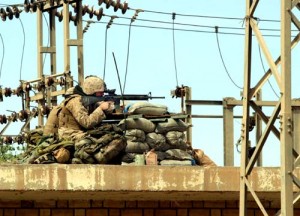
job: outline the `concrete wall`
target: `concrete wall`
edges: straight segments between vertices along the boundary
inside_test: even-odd
[[[239,195],[239,167],[223,167],[205,168],[197,166],[172,166],[168,167],[158,166],[121,166],[99,165],[65,165],[54,164],[50,165],[1,165],[0,170],[0,216],[84,216],[139,216],[231,216],[238,215]],[[249,182],[260,198],[262,203],[270,215],[274,215],[280,207],[280,168],[255,168],[249,178]],[[249,193],[248,200],[248,216],[263,215]],[[299,206],[295,206],[295,215],[300,215]],[[296,170],[296,175],[299,176],[299,170]]]

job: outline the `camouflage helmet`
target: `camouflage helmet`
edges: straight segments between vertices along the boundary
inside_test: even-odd
[[[100,78],[96,76],[89,76],[87,77],[86,77],[82,85],[83,92],[88,95],[91,95],[99,91],[104,91],[104,87],[105,87],[104,81]]]

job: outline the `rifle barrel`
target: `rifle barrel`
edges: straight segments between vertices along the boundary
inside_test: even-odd
[[[127,95],[122,95],[118,96],[122,99],[127,100],[141,100],[156,99],[164,99],[166,98],[162,96],[160,97],[161,96],[158,97],[146,95],[130,94],[125,94]]]

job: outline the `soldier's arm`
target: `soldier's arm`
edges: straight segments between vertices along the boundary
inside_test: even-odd
[[[107,117],[99,105],[91,114],[88,114],[88,110],[82,105],[80,97],[77,97],[73,99],[66,105],[66,107],[72,114],[77,121],[83,128],[90,129],[92,128],[98,124]]]

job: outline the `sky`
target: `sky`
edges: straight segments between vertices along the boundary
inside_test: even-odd
[[[183,1],[177,0],[128,0],[129,10],[123,15],[120,10],[115,13],[112,7],[107,9],[103,3],[100,7],[97,0],[84,0],[83,3],[95,9],[103,8],[105,16],[98,22],[95,18],[84,35],[84,75],[98,75],[102,78],[105,70],[105,81],[110,89],[114,89],[120,94],[118,77],[112,53],[115,55],[121,83],[125,88],[124,94],[147,94],[151,92],[153,96],[163,96],[166,98],[149,102],[167,105],[169,112],[176,113],[181,111],[180,104],[180,99],[172,98],[170,92],[178,86],[188,86],[192,88],[192,100],[214,100],[221,101],[228,96],[240,100],[244,74],[244,19],[246,11],[246,1],[229,0],[225,1],[213,0],[208,1],[198,0]],[[2,88],[9,87],[15,90],[19,85],[19,80],[33,80],[37,78],[37,40],[36,13],[28,13],[22,12],[19,19],[0,21],[0,33],[4,45],[0,44],[0,84]],[[219,165],[223,166],[223,123],[222,119],[193,118],[193,133],[192,144],[193,148],[201,148],[214,161]],[[280,54],[280,1],[273,1],[271,6],[268,0],[264,0],[259,3],[254,16],[258,18],[259,25],[274,61]],[[261,51],[255,37],[253,41],[252,72],[252,87],[268,69],[268,65]],[[279,141],[270,135],[263,151],[263,166],[278,166],[280,162]],[[63,53],[63,22],[56,21],[57,52],[57,73],[63,72],[64,68]],[[10,115],[12,110],[18,112],[22,109],[21,99],[15,95],[0,102],[0,114]],[[272,76],[269,81],[262,89],[263,100],[278,100],[279,91],[275,81]],[[192,115],[222,115],[223,110],[222,106],[192,106]],[[76,49],[71,47],[71,73],[77,81],[77,62]],[[45,12],[43,18],[44,32],[44,46],[49,45],[48,17]],[[234,118],[234,140],[238,141],[241,131],[241,118]],[[12,123],[6,130],[4,134],[16,134],[23,123]],[[294,74],[292,84],[292,98],[300,98],[297,90],[297,81],[300,75]],[[24,1],[12,0],[1,0],[0,7],[6,8],[6,4],[22,4]],[[49,55],[45,54],[44,73],[50,75]],[[137,9],[142,9],[137,18],[129,28],[130,20]],[[239,165],[240,155],[234,144],[235,166]],[[112,15],[118,16],[106,33],[106,27]],[[242,116],[242,107],[235,107],[233,115]],[[299,48],[294,48],[293,53],[293,58],[299,55]],[[75,27],[71,24],[71,38],[75,37]],[[292,65],[293,70],[299,67],[299,63],[293,60]],[[91,18],[85,14],[83,28]],[[250,134],[251,143],[255,143],[255,134]],[[263,108],[268,115],[273,111],[269,108]],[[172,13],[176,13],[173,25]],[[0,132],[5,126],[0,124]],[[217,26],[218,33],[215,32]]]

